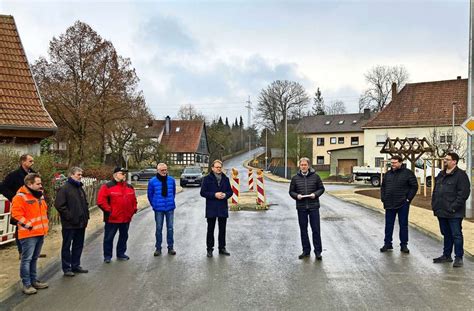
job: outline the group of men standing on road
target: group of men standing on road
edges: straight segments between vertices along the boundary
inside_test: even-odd
[[[464,253],[463,246],[462,221],[466,212],[466,201],[470,194],[470,183],[466,172],[458,168],[459,155],[450,151],[444,158],[444,168],[435,179],[431,205],[434,214],[438,219],[440,230],[444,240],[443,254],[439,257],[433,259],[433,263],[448,263],[453,262],[452,256],[453,248],[455,256],[453,266],[457,268],[463,266],[463,257]],[[418,182],[413,172],[402,165],[402,156],[396,155],[391,158],[391,168],[385,175],[381,187],[381,197],[385,210],[385,235],[384,244],[379,251],[384,252],[392,250],[392,237],[395,219],[398,214],[400,230],[399,232],[401,252],[408,254],[408,217],[410,204],[415,197],[418,189]]]
[[[12,204],[11,219],[17,226],[17,242],[21,257],[20,272],[24,294],[34,294],[39,289],[47,288],[48,284],[37,279],[37,263],[45,236],[48,232],[48,212],[41,176],[32,170],[33,159],[32,155],[21,155],[19,168],[9,174],[1,185],[0,190]],[[444,239],[443,255],[433,259],[434,263],[453,262],[451,255],[454,247],[455,256],[453,267],[463,267],[463,246],[462,221],[465,216],[466,201],[470,193],[470,184],[466,173],[457,166],[460,157],[455,152],[449,152],[444,159],[444,169],[437,175],[432,196],[432,209],[439,222],[440,229]],[[89,220],[89,204],[81,182],[83,170],[78,167],[73,167],[66,182],[58,191],[54,204],[60,215],[62,227],[62,239],[61,258],[63,274],[68,277],[89,272],[80,265],[86,228]],[[105,224],[103,246],[104,263],[110,263],[113,256],[113,243],[115,235],[119,232],[116,253],[117,260],[130,260],[126,253],[129,226],[133,216],[137,211],[137,200],[134,188],[127,181],[127,169],[116,167],[113,172],[113,179],[100,187],[96,204],[103,210]],[[400,251],[408,255],[408,223],[409,207],[418,190],[418,183],[414,174],[402,164],[402,158],[396,155],[391,157],[391,169],[386,173],[381,186],[381,197],[385,210],[385,239],[381,252],[393,251],[392,238],[395,220],[398,214],[400,229]],[[301,237],[302,251],[298,259],[310,258],[311,248],[308,232],[308,222],[311,226],[314,251],[317,260],[322,260],[322,250],[320,222],[320,197],[325,190],[321,177],[311,168],[309,158],[300,158],[299,171],[291,180],[289,194],[295,200]],[[216,159],[211,166],[212,172],[203,178],[200,193],[206,200],[207,236],[206,240],[207,257],[212,257],[215,243],[214,236],[216,221],[218,224],[218,249],[220,255],[231,256],[226,247],[226,226],[228,215],[228,200],[232,195],[229,179],[222,171],[223,163]],[[162,231],[165,220],[167,231],[167,251],[169,255],[176,255],[173,232],[176,189],[175,179],[168,175],[167,165],[160,162],[157,166],[157,174],[148,182],[147,197],[154,212],[156,227],[154,256],[162,256]]]

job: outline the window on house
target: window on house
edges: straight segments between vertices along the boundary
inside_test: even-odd
[[[384,159],[383,157],[375,157],[375,167],[381,167]]]
[[[335,137],[331,137],[330,140],[330,144],[336,144],[337,142],[337,138]]]
[[[446,143],[446,136],[444,135],[440,135],[440,143]]]
[[[344,140],[345,142],[344,138],[345,137],[338,137],[338,144],[344,144]]]
[[[446,138],[446,142],[448,143],[452,143],[452,135],[447,135]]]
[[[324,156],[317,156],[317,164],[320,165],[324,165]]]
[[[317,146],[324,146],[324,138],[320,138],[322,137],[318,138],[317,139]]]
[[[376,146],[383,146],[385,144],[387,136],[385,135],[376,135]]]
[[[351,145],[359,145],[359,137],[351,137]]]
[[[183,161],[183,154],[182,153],[178,153],[177,156],[177,161],[179,162]]]

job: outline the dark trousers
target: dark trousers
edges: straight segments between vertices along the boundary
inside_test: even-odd
[[[217,218],[219,230],[218,235],[218,247],[221,251],[221,249],[225,249],[226,245],[226,226],[227,218],[219,217],[210,217],[212,218],[207,218],[208,227],[207,228],[207,249],[209,250],[213,250],[215,241],[214,238],[214,232],[216,221]]]
[[[444,245],[443,254],[450,257],[454,247],[455,258],[462,258],[464,253],[463,247],[462,218],[444,218],[438,217],[441,232],[444,238]]]
[[[22,246],[20,241],[18,237],[18,228],[16,225],[15,229],[15,233],[14,233],[16,245],[19,253],[21,256],[22,250]]]
[[[399,231],[400,245],[402,246],[406,246],[408,242],[408,224],[409,208],[409,204],[407,203],[400,208],[396,209],[385,209],[385,235],[384,244],[388,246],[392,246],[392,238],[394,229],[394,225],[397,214],[398,214],[399,225],[400,229]]]
[[[320,218],[319,209],[315,209],[311,210],[298,210],[298,218],[300,230],[303,253],[308,254],[311,252],[311,247],[308,234],[308,220],[311,226],[313,243],[315,253],[320,254],[322,251],[321,235],[320,224]]]
[[[104,234],[104,241],[103,245],[104,259],[111,259],[113,254],[113,243],[115,235],[119,230],[119,236],[116,248],[116,253],[117,257],[124,257],[127,247],[129,223],[105,223]]]
[[[62,228],[62,238],[63,238],[61,251],[62,269],[64,272],[76,270],[80,265],[80,260],[83,248],[85,235],[85,228],[80,228],[74,229]]]

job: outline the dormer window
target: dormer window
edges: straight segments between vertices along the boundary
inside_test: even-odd
[[[332,122],[330,121],[326,121],[325,124],[328,125]]]
[[[344,120],[340,120],[339,123],[340,125],[344,123]]]
[[[176,132],[180,132],[180,127],[177,127],[176,130]]]
[[[357,120],[353,120],[353,122],[351,123],[356,124],[357,122]]]

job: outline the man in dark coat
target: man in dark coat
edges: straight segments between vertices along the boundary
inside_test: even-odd
[[[4,180],[0,186],[0,193],[4,195],[11,203],[13,198],[18,190],[24,185],[24,178],[30,173],[36,173],[32,168],[34,161],[33,157],[28,154],[21,155],[19,160],[20,164],[19,168],[11,172],[6,176]],[[15,237],[18,250],[21,257],[21,245],[18,238],[17,227],[15,227]],[[17,226],[17,220],[11,217],[10,222],[13,225]]]
[[[303,251],[301,255],[299,255],[299,259],[303,259],[310,256],[311,247],[308,235],[308,219],[311,226],[314,250],[317,260],[322,260],[322,247],[320,229],[320,217],[319,210],[320,206],[319,197],[324,193],[325,189],[320,177],[310,166],[310,160],[307,158],[301,158],[299,162],[300,171],[291,179],[289,191],[290,196],[296,200],[296,206],[299,224]]]
[[[206,198],[206,216],[208,225],[207,230],[207,257],[212,257],[214,245],[214,232],[216,221],[217,219],[219,228],[218,241],[219,254],[227,256],[231,255],[226,249],[226,224],[228,216],[228,200],[233,194],[228,177],[222,172],[223,163],[219,160],[215,160],[212,164],[212,172],[203,178],[200,194],[202,197]]]
[[[418,190],[418,182],[413,172],[402,165],[403,160],[401,156],[397,155],[391,157],[391,168],[384,176],[381,188],[381,198],[385,211],[385,233],[384,244],[380,251],[385,252],[393,250],[392,241],[395,220],[398,213],[399,225],[400,229],[399,233],[401,252],[408,254],[409,250],[407,246],[408,242],[408,225],[409,207]]]
[[[73,167],[70,171],[70,176],[64,185],[58,191],[54,204],[60,215],[62,228],[62,247],[61,252],[62,268],[64,275],[72,277],[77,273],[86,273],[89,271],[82,268],[80,264],[80,260],[83,248],[86,228],[88,223],[89,215],[89,209],[86,195],[83,189],[83,185],[81,181],[83,172],[81,168],[77,167]]]
[[[432,197],[432,209],[434,213],[438,218],[441,233],[444,238],[444,247],[442,256],[433,259],[433,263],[441,263],[452,262],[451,254],[454,246],[455,259],[452,267],[463,267],[463,256],[464,252],[463,247],[462,221],[465,216],[466,206],[466,201],[470,194],[470,183],[466,172],[458,168],[457,164],[459,160],[458,154],[451,152],[445,156],[444,163],[444,170],[437,175]]]

